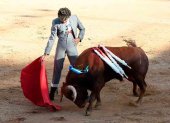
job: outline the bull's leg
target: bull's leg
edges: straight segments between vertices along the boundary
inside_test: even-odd
[[[128,80],[132,82],[133,84],[133,95],[137,97],[139,97],[139,94],[137,90],[137,83],[135,78],[130,76],[129,76]]]
[[[133,84],[134,89],[133,87],[133,92],[137,93],[135,92],[138,92],[136,90],[137,86],[135,86],[138,85],[140,90],[139,92],[139,96],[138,100],[134,103],[130,102],[130,105],[135,106],[139,106],[139,104],[141,104],[143,96],[144,96],[146,89],[147,86],[143,78],[145,78],[140,76],[135,76],[135,79],[133,81],[134,86]],[[134,84],[136,83],[136,85]]]
[[[139,80],[141,81],[137,81],[139,82],[137,83],[140,89],[140,94],[138,100],[137,99],[136,103],[139,104],[142,102],[142,99],[144,95],[146,90],[146,86],[147,86],[144,80]]]
[[[137,83],[135,82],[133,82],[133,95],[138,97],[139,95],[137,91]]]
[[[95,109],[96,108],[101,105],[101,103],[100,92],[104,85],[105,84],[104,81],[102,82],[96,82],[99,83],[95,85],[95,87],[90,96],[89,103],[89,104],[86,111],[86,116],[90,115],[92,111],[92,107],[95,100],[97,99],[97,101],[95,105]],[[100,80],[102,80],[101,78]]]
[[[103,88],[105,84],[103,79],[102,78],[99,80],[103,80],[103,81],[99,83],[97,87],[98,89],[98,91],[96,93],[96,97],[97,101],[95,105],[95,109],[97,109],[101,106],[101,102],[100,93],[101,89]]]
[[[96,97],[96,96],[95,92],[92,92],[90,96],[89,103],[89,104],[86,110],[86,114],[84,115],[89,116],[91,114],[92,110],[93,102],[95,101]]]
[[[95,109],[97,109],[101,106],[101,102],[100,93],[96,95],[97,101],[95,105]]]

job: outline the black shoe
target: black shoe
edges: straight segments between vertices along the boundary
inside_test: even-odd
[[[55,92],[57,91],[58,94],[58,90],[57,87],[51,87],[51,89],[49,95],[50,100],[53,101],[54,100]]]

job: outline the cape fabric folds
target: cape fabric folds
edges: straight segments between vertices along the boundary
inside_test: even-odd
[[[60,110],[61,108],[60,106],[55,104],[51,102],[49,98],[48,85],[47,77],[46,73],[45,64],[42,59],[42,57],[39,57],[30,64],[26,66],[26,67],[22,69],[20,78],[21,82],[21,86],[25,97],[29,99],[30,101],[36,105],[45,107],[49,107],[55,110]]]

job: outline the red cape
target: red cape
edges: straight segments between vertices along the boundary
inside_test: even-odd
[[[26,98],[27,98],[33,103],[36,105],[45,107],[49,107],[53,109],[60,110],[61,108],[60,106],[55,104],[51,102],[49,98],[48,85],[47,76],[45,67],[45,63],[43,61],[42,57],[39,57],[30,64],[26,66],[26,67],[22,69],[20,78],[21,80],[21,86],[24,94]]]

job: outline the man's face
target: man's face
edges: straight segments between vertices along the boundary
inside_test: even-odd
[[[64,19],[59,18],[62,23],[66,23],[68,20],[68,18],[64,18]]]

